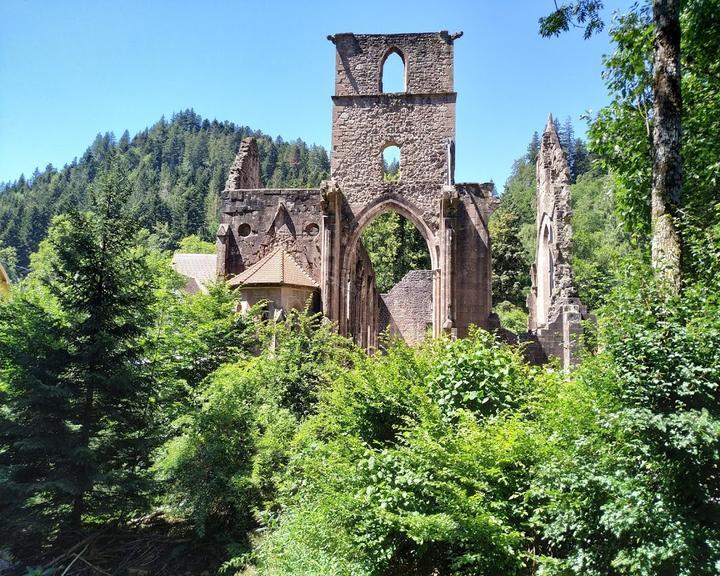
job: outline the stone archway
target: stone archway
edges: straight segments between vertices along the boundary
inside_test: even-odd
[[[417,207],[402,197],[387,197],[378,200],[363,209],[354,219],[350,226],[347,241],[343,246],[342,257],[340,291],[342,317],[340,324],[346,334],[353,337],[360,342],[369,341],[375,347],[379,326],[377,317],[383,305],[381,296],[377,290],[369,290],[370,283],[375,289],[372,265],[361,243],[361,234],[371,222],[384,213],[395,212],[412,223],[424,239],[430,257],[431,269],[431,284],[428,289],[431,305],[430,315],[433,336],[437,336],[442,332],[440,308],[441,278],[438,241],[436,236],[423,218]],[[365,336],[369,324],[376,332],[371,336]],[[412,342],[422,339],[417,337],[411,338]]]
[[[537,314],[536,321],[538,326],[542,326],[547,324],[550,304],[553,287],[554,272],[553,269],[554,265],[552,251],[553,236],[552,229],[547,214],[543,214],[540,227],[538,231],[536,261],[537,273],[536,285],[537,289]]]

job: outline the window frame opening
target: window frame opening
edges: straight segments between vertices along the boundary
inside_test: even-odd
[[[382,181],[385,183],[395,183],[400,181],[402,177],[402,151],[400,146],[394,142],[388,142],[382,149],[381,155],[382,171]],[[395,158],[392,151],[397,150],[397,157]]]
[[[379,87],[379,92],[383,94],[398,94],[407,92],[407,64],[405,56],[400,49],[396,47],[391,47],[385,54],[380,64]],[[402,90],[398,91],[390,91],[386,89],[388,83],[385,81],[387,77],[392,77],[391,85],[393,85],[397,79],[397,73],[394,69],[396,65],[391,63],[389,74],[386,75],[386,65],[388,61],[394,55],[398,56],[402,65],[401,80],[402,78]]]

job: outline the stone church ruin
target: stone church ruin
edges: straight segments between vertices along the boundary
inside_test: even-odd
[[[331,178],[318,188],[272,189],[262,187],[258,146],[252,138],[244,140],[229,173],[221,199],[221,222],[217,234],[217,275],[248,293],[242,299],[249,305],[261,298],[269,300],[273,317],[308,303],[335,323],[339,331],[370,351],[379,348],[378,335],[385,329],[415,344],[427,334],[464,337],[472,325],[492,330],[499,327],[491,306],[491,243],[487,223],[496,200],[492,183],[455,183],[456,94],[453,83],[454,43],[463,34],[429,33],[374,35],[343,33],[327,37],[337,50],[332,118]],[[573,284],[570,267],[569,180],[567,163],[551,121],[544,135],[538,162],[538,252],[532,269],[533,285],[528,301],[530,312],[530,337],[546,356],[559,356],[565,366],[576,361],[582,309]],[[395,211],[414,224],[426,242],[432,270],[410,272],[386,295],[378,293],[372,264],[360,238],[363,231],[375,218],[387,211]],[[383,92],[383,66],[390,55],[398,55],[404,66],[404,91],[392,93]],[[383,151],[392,145],[400,149],[399,178],[384,179]]]
[[[582,330],[581,321],[587,317],[587,311],[580,301],[574,281],[570,262],[572,241],[570,190],[570,171],[551,116],[550,115],[542,140],[536,163],[536,252],[535,261],[531,268],[532,285],[527,301],[529,314],[528,325],[529,331],[534,334],[545,355],[559,358],[565,367],[579,363],[578,343]]]

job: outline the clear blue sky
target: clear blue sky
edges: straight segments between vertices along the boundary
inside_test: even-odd
[[[191,1],[147,0],[0,0],[0,183],[51,163],[59,168],[84,152],[98,132],[112,131],[119,137],[126,128],[132,134],[177,111],[191,107],[203,117],[228,120],[288,139],[300,138],[329,147],[335,49],[325,36],[339,32],[375,33],[437,31],[465,31],[455,46],[455,86],[457,93],[457,181],[495,181],[500,188],[509,174],[513,160],[523,153],[533,131],[543,129],[549,111],[562,119],[571,115],[579,136],[586,130],[580,114],[601,108],[609,99],[601,78],[601,56],[611,50],[605,34],[585,42],[578,30],[553,40],[539,38],[537,19],[553,9],[553,0],[381,1],[372,0],[312,2],[224,0]]]

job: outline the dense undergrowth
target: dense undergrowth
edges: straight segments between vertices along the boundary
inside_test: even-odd
[[[34,447],[7,441],[38,420],[26,421],[19,407],[32,397],[20,386],[20,361],[3,355],[2,471],[3,541],[19,565],[43,565],[74,543],[115,525],[125,535],[137,518],[153,512],[165,520],[163,557],[196,558],[205,551],[205,569],[214,565],[219,574],[315,575],[470,574],[716,574],[720,563],[720,397],[720,287],[714,274],[686,286],[682,299],[663,296],[641,263],[625,264],[625,281],[602,311],[595,344],[602,352],[587,355],[574,372],[527,366],[520,352],[479,329],[463,340],[437,339],[413,349],[398,341],[389,342],[386,353],[369,356],[338,336],[323,319],[294,312],[284,323],[267,325],[232,314],[233,295],[219,285],[206,294],[182,295],[173,290],[172,276],[157,286],[146,335],[137,340],[153,379],[152,417],[144,421],[142,448],[151,458],[138,473],[110,481],[101,473],[86,494],[88,508],[74,532],[65,530],[72,517],[72,501],[61,498],[73,476],[20,462],[31,448],[48,454],[38,431]],[[44,291],[39,269],[1,308],[1,342],[31,328],[30,305],[61,318],[59,303]],[[118,433],[111,425],[85,448],[95,464],[102,465],[103,446]],[[45,574],[61,573],[74,557],[71,553]],[[54,344],[33,339],[32,348],[37,355]],[[170,574],[160,568],[158,551],[149,573]],[[67,573],[91,573],[84,564]],[[707,236],[719,248],[717,230]],[[42,412],[47,419],[60,400]]]

